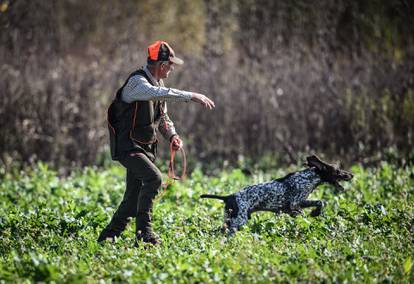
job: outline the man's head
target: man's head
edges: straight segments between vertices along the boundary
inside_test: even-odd
[[[149,46],[148,47],[148,54],[147,63],[150,68],[150,70],[157,79],[162,79],[167,78],[170,72],[174,69],[173,64],[179,65],[183,64],[183,60],[175,56],[175,52],[174,51],[167,42],[163,41],[157,41]]]
[[[148,56],[147,60],[148,64],[155,64],[158,62],[171,62],[178,65],[182,65],[184,63],[183,60],[175,56],[175,52],[174,51],[168,43],[164,41],[156,41],[156,42],[148,46]]]

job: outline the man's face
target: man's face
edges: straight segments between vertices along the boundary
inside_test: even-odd
[[[160,78],[163,79],[168,77],[170,72],[173,70],[174,70],[173,63],[171,62],[162,62],[160,65]]]

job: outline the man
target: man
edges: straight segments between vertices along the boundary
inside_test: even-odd
[[[162,79],[167,78],[174,68],[174,64],[179,65],[183,64],[183,60],[175,56],[173,49],[165,41],[157,41],[148,47],[147,65],[131,74],[122,87],[118,90],[115,98],[108,110],[108,124],[110,135],[111,154],[113,159],[118,161],[127,169],[126,178],[126,190],[122,201],[110,222],[98,237],[98,243],[119,236],[125,228],[130,217],[136,217],[136,240],[148,243],[157,244],[161,241],[153,232],[151,224],[151,216],[154,199],[158,192],[162,182],[161,173],[154,163],[156,157],[157,141],[157,128],[165,138],[169,140],[175,150],[179,150],[184,144],[176,132],[173,123],[168,116],[166,101],[170,100],[187,102],[192,101],[199,103],[210,109],[215,107],[214,102],[204,95],[197,93],[164,87]]]

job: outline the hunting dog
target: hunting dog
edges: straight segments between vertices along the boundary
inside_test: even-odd
[[[277,213],[286,213],[294,217],[302,213],[303,208],[312,207],[316,207],[310,212],[311,216],[315,217],[321,214],[324,203],[320,200],[307,200],[308,197],[315,188],[323,183],[328,183],[333,185],[340,190],[344,190],[338,181],[349,181],[354,177],[351,173],[340,169],[335,166],[322,161],[316,155],[307,157],[307,169],[289,174],[285,177],[274,180],[270,182],[248,186],[236,193],[226,196],[222,196],[206,194],[199,197],[204,198],[211,198],[223,200],[225,204],[225,223],[223,227],[223,231],[229,230],[229,233],[232,234],[243,225],[247,222],[253,212],[260,211],[269,211]]]

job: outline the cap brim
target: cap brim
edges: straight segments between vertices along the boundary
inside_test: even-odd
[[[183,60],[177,57],[170,57],[169,60],[170,61],[175,64],[180,65],[181,65],[185,62]]]

